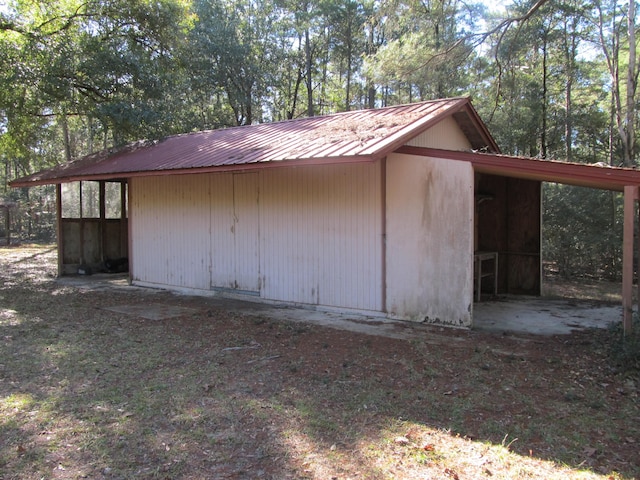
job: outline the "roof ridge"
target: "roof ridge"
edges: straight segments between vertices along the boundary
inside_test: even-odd
[[[456,96],[430,100],[425,100],[417,102],[412,102],[395,105],[389,105],[381,107],[367,108],[337,112],[330,113],[321,115],[307,116],[290,119],[286,119],[267,122],[232,126],[223,126],[219,128],[215,128],[174,134],[163,137],[159,140],[160,142],[166,139],[185,136],[205,134],[213,132],[226,131],[240,129],[245,129],[249,127],[254,127],[276,125],[296,122],[313,121],[323,119],[328,119],[333,117],[353,115],[371,111],[382,112],[397,109],[404,109],[428,104],[445,103],[463,100],[470,101],[470,96]]]

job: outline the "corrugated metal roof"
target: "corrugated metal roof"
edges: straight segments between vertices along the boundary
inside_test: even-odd
[[[157,142],[137,142],[117,151],[101,152],[12,182],[11,186],[23,186],[79,180],[121,178],[142,175],[152,175],[214,170],[272,167],[277,162],[317,162],[324,163],[369,161],[381,158],[445,117],[453,115],[469,137],[475,148],[487,148],[491,151],[498,151],[498,147],[467,98],[453,98],[391,107],[356,111],[318,117],[208,131],[172,136]]]

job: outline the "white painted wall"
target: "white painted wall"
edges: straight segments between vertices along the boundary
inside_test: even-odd
[[[470,326],[472,321],[473,295],[473,249],[474,175],[471,166],[463,162],[395,155],[391,155],[387,161],[387,311],[392,317]],[[470,150],[471,144],[452,117],[447,117],[407,143],[412,146],[457,150]]]
[[[470,163],[395,154],[388,156],[383,180],[384,162],[266,169],[250,173],[231,173],[134,178],[130,182],[131,267],[133,283],[171,287],[207,290],[218,288],[254,292],[265,299],[381,312],[386,307],[390,316],[421,321],[427,320],[459,325],[470,325],[472,315],[474,176]],[[463,150],[471,146],[452,119],[446,119],[412,141],[412,145]],[[383,217],[386,216],[386,248],[383,236]]]
[[[226,173],[209,175],[211,196],[209,201],[211,212],[210,220],[211,236],[210,249],[212,257],[211,274],[211,287],[230,289],[246,292],[260,292],[259,247],[259,231],[260,227],[259,208],[259,173],[252,173]]]
[[[447,117],[421,134],[410,140],[406,145],[421,147],[445,149],[446,150],[467,150],[471,149],[471,144],[458,125],[452,117]]]
[[[381,311],[383,303],[382,258],[381,165],[377,163],[273,169],[250,173],[193,175],[135,178],[131,180],[132,278],[135,283],[197,289],[219,288],[255,292],[265,299],[364,310]]]
[[[467,326],[471,325],[473,294],[473,250],[474,172],[470,163],[405,155],[392,154],[387,160],[387,250],[386,254],[387,270],[387,308],[390,316],[420,321],[425,321]]]
[[[382,226],[381,203],[381,168],[379,163],[375,163],[264,170],[262,174],[260,207],[261,211],[261,259],[262,297],[293,302],[378,311],[382,309]]]
[[[133,282],[162,286],[168,285],[196,289],[209,289],[211,256],[209,247],[210,243],[209,219],[209,178],[205,176],[194,176],[134,178],[130,180],[130,206],[131,243],[130,265]]]
[[[235,278],[235,256],[234,219],[234,190],[233,173],[222,173],[214,175],[207,175],[210,185],[210,196],[207,200],[207,206],[210,210],[210,217],[205,217],[210,227],[210,242],[208,247],[211,253],[211,272],[210,287],[226,288],[233,289],[236,283]]]

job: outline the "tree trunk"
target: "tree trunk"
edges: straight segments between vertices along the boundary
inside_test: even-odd
[[[347,72],[345,94],[345,112],[350,110],[351,97],[350,99],[351,92],[350,91],[351,87],[352,69],[353,42],[352,33],[352,19],[350,18],[348,23],[347,40]]]
[[[565,157],[567,161],[573,161],[573,114],[572,91],[574,78],[576,69],[575,64],[577,49],[577,38],[575,32],[575,18],[572,20],[574,23],[571,33],[566,20],[565,23],[564,35],[565,43],[565,66],[566,72],[565,95],[565,111],[566,115],[565,124]]]
[[[636,11],[635,4],[635,0],[629,1],[628,16],[628,33],[629,53],[627,75],[626,110],[626,118],[625,122],[626,126],[625,137],[625,166],[630,167],[634,166],[635,162],[635,123],[636,118],[635,113],[635,100],[637,83],[636,60],[635,27]]]
[[[367,106],[371,109],[375,108],[375,97],[376,91],[375,86],[371,78],[367,78]],[[368,55],[374,55],[374,30],[373,23],[370,27],[368,38],[368,46],[367,44]]]
[[[67,118],[66,114],[63,113],[60,117],[61,127],[62,127],[63,139],[65,154],[65,158],[67,162],[72,161],[72,155],[70,141],[68,125]]]
[[[547,77],[547,33],[545,30],[543,37],[543,45],[542,50],[543,56],[542,69],[543,67],[542,86],[542,105],[541,122],[542,120],[540,139],[540,154],[541,158],[547,158],[547,139],[546,135],[547,129],[547,98],[548,94]]]
[[[312,71],[312,61],[311,54],[310,35],[308,27],[305,31],[305,46],[306,68],[307,73],[306,78],[306,83],[308,96],[307,101],[307,114],[310,118],[314,116],[313,90]]]

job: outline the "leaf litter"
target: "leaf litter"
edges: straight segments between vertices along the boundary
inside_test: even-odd
[[[226,308],[222,300],[131,288],[83,291],[55,280],[56,251],[51,247],[29,246],[0,249],[0,450],[0,479],[71,478],[387,479],[452,478],[513,478],[628,479],[640,477],[639,453],[640,419],[637,373],[618,371],[607,355],[610,339],[606,331],[587,331],[553,337],[515,337],[460,330],[426,329],[424,341],[379,337],[274,319],[259,312],[241,315]],[[121,304],[143,307],[151,302],[184,309],[176,316],[151,320],[107,309]]]

